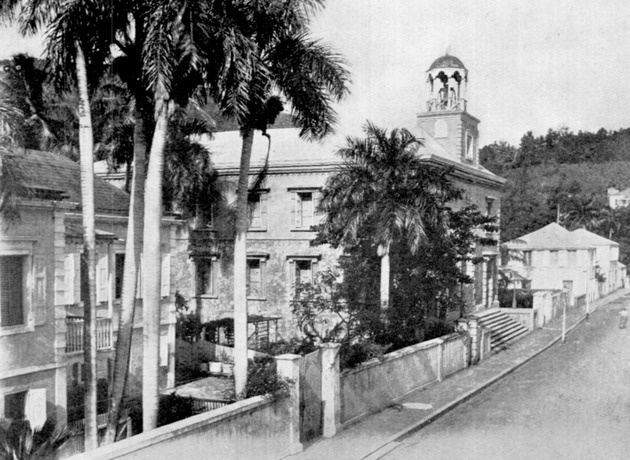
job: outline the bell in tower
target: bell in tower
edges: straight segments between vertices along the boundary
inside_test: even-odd
[[[468,72],[461,60],[447,53],[433,62],[427,72],[430,96],[427,102],[427,109],[429,112],[440,111],[466,111],[466,103],[465,94]]]

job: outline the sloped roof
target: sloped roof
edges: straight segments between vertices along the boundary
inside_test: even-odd
[[[596,234],[589,231],[585,229],[578,229],[570,232],[577,237],[581,238],[584,243],[593,245],[598,246],[619,246],[619,243]]]
[[[617,191],[611,192],[609,188],[608,193],[608,195],[611,196],[617,196],[617,197],[621,196],[626,197],[630,197],[630,188],[628,188],[626,189],[621,191]]]
[[[320,141],[310,142],[299,138],[299,129],[295,128],[269,129],[270,142],[259,131],[255,132],[250,169],[255,170],[263,166],[269,147],[269,171],[296,168],[303,169],[329,167],[337,167],[343,164],[343,160],[336,152],[346,145],[346,137],[338,134]],[[423,141],[423,145],[418,149],[418,155],[422,158],[440,163],[448,166],[452,166],[490,181],[501,184],[506,181],[480,165],[476,167],[461,163],[452,153],[448,151],[428,133],[419,126],[408,129]],[[205,135],[196,140],[209,149],[214,166],[221,171],[237,172],[240,164],[241,138],[239,131],[227,131],[214,134],[212,140]]]
[[[592,244],[587,244],[582,241],[578,241],[570,231],[556,223],[551,223],[540,229],[505,243],[505,246],[511,249],[583,249],[592,247]]]
[[[584,229],[570,231],[556,223],[552,223],[540,229],[513,240],[509,241],[504,244],[508,249],[538,249],[542,250],[559,249],[588,249],[603,245],[607,246],[614,245],[618,246],[618,243],[595,234]]]
[[[254,169],[262,167],[269,148],[269,164],[271,168],[278,167],[299,166],[303,167],[341,164],[342,160],[334,153],[345,144],[345,139],[336,136],[317,141],[309,142],[299,137],[299,128],[283,128],[281,129],[272,129],[267,131],[270,138],[263,136],[260,131],[255,131],[250,167]],[[211,139],[206,136],[202,136],[196,140],[211,152],[212,162],[217,169],[238,169],[240,164],[241,142],[241,136],[239,131],[225,131],[223,132],[215,133]]]
[[[25,187],[38,190],[48,190],[62,193],[64,201],[81,203],[80,165],[66,157],[48,152],[27,150],[10,154],[11,159],[18,165],[21,178]],[[129,197],[127,193],[113,186],[95,175],[94,181],[95,211],[100,212],[127,213],[129,204]]]

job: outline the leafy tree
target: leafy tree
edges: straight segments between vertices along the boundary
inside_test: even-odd
[[[519,150],[513,146],[504,141],[500,141],[482,147],[479,151],[479,160],[482,165],[496,174],[501,174],[504,170],[509,168],[517,162]]]

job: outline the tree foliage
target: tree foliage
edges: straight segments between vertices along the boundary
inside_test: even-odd
[[[611,131],[601,129],[595,133],[581,131],[573,134],[567,127],[556,130],[551,129],[544,135],[536,136],[530,131],[522,137],[519,147],[515,147],[503,142],[496,142],[480,149],[480,158],[484,166],[507,179],[501,205],[501,236],[503,241],[508,241],[538,229],[552,222],[558,222],[570,230],[583,228],[620,243],[620,260],[624,263],[630,262],[630,235],[625,234],[627,209],[612,210],[608,206],[607,189],[613,187],[622,190],[630,187],[630,179],[627,173],[630,163],[630,129]]]
[[[338,283],[332,274],[324,274],[320,280],[326,288],[318,286],[297,292],[296,313],[305,335],[322,340],[338,339],[340,335],[346,340],[367,339],[383,345],[403,346],[449,330],[445,323],[447,311],[463,309],[462,286],[473,281],[461,268],[474,261],[474,246],[481,241],[478,230],[496,231],[493,219],[484,215],[475,206],[465,206],[455,210],[450,207],[463,198],[462,191],[453,186],[448,169],[429,164],[416,154],[420,142],[405,129],[388,132],[368,123],[365,138],[348,138],[348,147],[339,151],[345,161],[341,170],[330,176],[323,191],[319,207],[325,215],[313,244],[325,243],[344,251],[338,265],[344,281]],[[392,300],[384,318],[379,303],[380,255],[377,247],[384,244],[390,247]],[[332,323],[325,329],[315,321],[325,307]]]

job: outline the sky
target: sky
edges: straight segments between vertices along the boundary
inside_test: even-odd
[[[331,45],[344,56],[352,73],[351,95],[337,107],[340,133],[358,135],[367,119],[385,128],[412,127],[417,113],[424,111],[427,95],[426,71],[434,60],[447,52],[461,59],[469,71],[468,112],[480,119],[480,145],[502,140],[518,145],[522,135],[529,131],[539,134],[565,126],[573,131],[630,128],[630,76],[627,69],[630,62],[630,1],[624,0],[328,0],[326,8],[315,16],[312,26],[313,34]],[[12,30],[0,29],[0,58],[6,58],[17,52],[27,51],[35,55],[40,54],[42,46],[37,40],[23,40]]]

